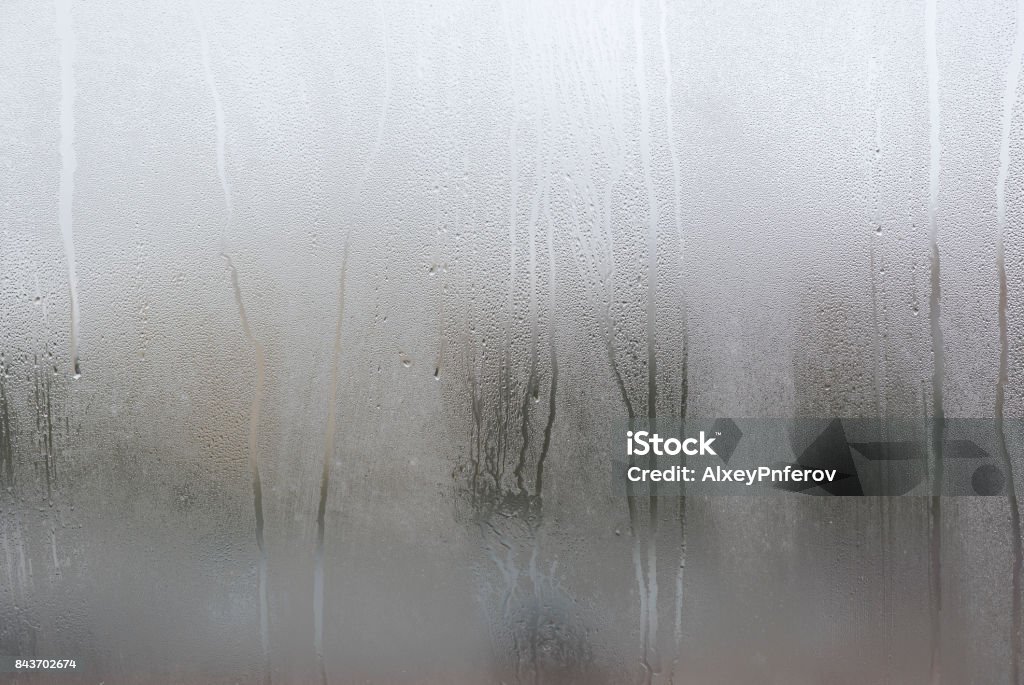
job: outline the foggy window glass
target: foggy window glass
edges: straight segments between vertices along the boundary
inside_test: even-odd
[[[0,683],[600,683],[1019,683],[1024,676],[1024,557],[1017,492],[1024,486],[1024,77],[1024,1],[584,0],[441,0],[433,2],[6,0],[0,9],[0,607]],[[698,482],[632,483],[621,474],[656,462],[625,451],[627,430],[695,438],[694,453],[663,462],[697,468]],[[720,469],[835,472],[831,480],[754,484],[701,482],[705,465]]]

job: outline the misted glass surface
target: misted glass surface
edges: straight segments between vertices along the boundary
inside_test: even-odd
[[[610,486],[606,427],[642,419],[675,424],[687,417],[987,418],[999,424],[1024,418],[1024,83],[1024,1],[584,1],[446,0],[428,2],[5,0],[0,11],[0,656],[77,660],[77,669],[0,674],[11,683],[706,683],[1016,683],[1021,673],[1021,535],[1016,497],[621,497]],[[1013,475],[1024,469],[1022,445],[1008,441]]]

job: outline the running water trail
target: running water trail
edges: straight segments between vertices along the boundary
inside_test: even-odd
[[[930,255],[930,286],[929,309],[933,356],[932,401],[932,423],[931,438],[933,457],[932,481],[933,485],[930,512],[930,589],[932,594],[931,611],[931,655],[930,682],[935,685],[941,682],[940,654],[941,649],[942,593],[942,504],[944,421],[943,387],[945,378],[945,362],[943,332],[941,326],[941,273],[938,243],[937,212],[941,159],[939,83],[937,49],[937,0],[928,0],[926,7],[926,57],[928,77],[929,110],[929,189],[928,212]]]
[[[314,648],[323,685],[328,683],[324,653],[325,577],[324,559],[325,552],[326,509],[330,486],[330,462],[335,450],[335,436],[337,421],[337,399],[347,278],[347,265],[351,234],[346,234],[343,251],[339,288],[337,317],[332,352],[331,376],[328,395],[328,416],[325,428],[324,450],[319,492],[316,525],[317,529],[314,556]],[[365,161],[361,175],[352,195],[352,206],[358,207],[367,182],[379,155],[385,133],[390,105],[392,85],[388,26],[383,6],[378,4],[380,14],[383,51],[384,87],[373,146]]]
[[[662,43],[662,63],[665,73],[665,129],[669,152],[669,159],[672,165],[672,201],[673,217],[679,242],[679,274],[683,280],[680,299],[682,346],[679,370],[680,380],[679,403],[679,435],[684,434],[686,429],[686,404],[688,397],[689,356],[687,331],[688,307],[685,278],[686,274],[686,234],[683,228],[682,203],[679,196],[679,189],[682,182],[674,132],[674,113],[672,95],[672,61],[669,49],[668,20],[669,11],[665,0],[658,0],[659,17],[658,24],[658,37]],[[674,679],[683,645],[683,604],[684,578],[686,571],[686,483],[679,483],[680,493],[676,501],[676,518],[679,525],[679,564],[676,569],[676,599],[673,637],[675,646],[669,680]],[[687,459],[683,456],[683,467]]]
[[[659,223],[658,201],[651,168],[649,99],[647,91],[642,16],[640,0],[634,0],[634,34],[636,53],[634,72],[639,102],[639,119],[640,129],[639,142],[641,166],[648,206],[646,330],[648,379],[647,408],[651,432],[656,430],[657,375],[656,342],[658,278],[658,252],[657,231]],[[660,672],[657,644],[658,614],[657,541],[658,502],[656,490],[652,484],[649,497],[648,530],[646,538],[647,556],[647,576],[646,625],[643,630],[644,653],[643,662],[646,672],[646,682],[651,682],[653,675]],[[652,454],[650,463],[653,469],[655,459]]]
[[[204,76],[213,102],[216,133],[216,161],[218,177],[222,190],[226,214],[226,225],[230,226],[233,219],[233,209],[230,185],[227,178],[225,149],[226,145],[226,128],[224,112],[211,65],[210,58],[209,42],[199,7],[196,0],[192,0],[191,6],[201,44],[201,54]],[[221,239],[221,254],[225,252],[224,235],[222,230]]]
[[[529,428],[532,403],[538,392],[539,334],[539,321],[537,291],[537,226],[541,213],[541,204],[548,202],[549,171],[546,158],[542,153],[542,141],[541,130],[542,118],[537,116],[536,169],[536,186],[533,196],[527,228],[529,245],[529,277],[530,297],[529,301],[530,339],[530,362],[527,382],[521,405],[521,441],[517,464],[514,471],[519,493],[525,492],[525,482],[524,473],[529,445]]]
[[[543,477],[545,462],[550,448],[552,433],[556,415],[556,403],[558,379],[558,364],[555,334],[555,318],[557,294],[556,263],[556,257],[554,247],[554,223],[550,211],[550,203],[545,201],[545,214],[547,225],[547,244],[549,265],[548,338],[549,355],[551,362],[551,372],[548,403],[548,416],[544,431],[541,453],[536,466],[535,493],[540,507],[543,491]]]
[[[380,13],[383,57],[383,94],[376,129],[373,147],[366,159],[360,179],[353,195],[353,204],[357,206],[381,149],[387,124],[387,116],[389,111],[392,92],[392,84],[390,46],[388,26],[383,6],[378,3],[378,9]]]
[[[255,380],[249,420],[248,454],[252,483],[256,541],[259,554],[257,583],[260,606],[260,637],[264,665],[263,683],[271,683],[269,640],[269,605],[267,585],[268,575],[268,562],[264,539],[264,515],[262,499],[262,482],[260,473],[258,447],[258,435],[265,374],[265,356],[262,346],[253,333],[244,305],[237,271],[226,247],[226,232],[233,222],[233,208],[231,190],[226,171],[226,128],[224,112],[210,62],[209,43],[199,6],[196,0],[192,0],[191,7],[201,46],[201,58],[204,75],[213,102],[216,132],[216,165],[225,207],[225,218],[219,237],[219,253],[226,262],[235,300],[244,334],[254,349],[255,361]]]
[[[1000,161],[996,187],[997,221],[996,260],[998,276],[998,313],[1000,348],[998,376],[995,395],[995,420],[999,451],[1007,472],[1011,526],[1011,544],[1013,555],[1012,580],[1011,665],[1013,684],[1020,684],[1022,621],[1022,574],[1024,570],[1024,548],[1022,548],[1020,512],[1011,460],[1007,449],[1004,422],[1005,389],[1008,378],[1008,358],[1009,350],[1007,314],[1008,290],[1005,260],[1006,204],[1006,188],[1010,164],[1010,142],[1014,109],[1024,53],[1024,0],[1018,0],[1016,16],[1016,33],[1006,78],[1001,124]]]
[[[56,30],[59,43],[60,87],[61,94],[59,119],[60,137],[59,149],[60,157],[59,195],[58,200],[59,222],[67,265],[69,284],[71,316],[70,346],[72,370],[75,378],[80,377],[79,351],[80,323],[79,306],[73,233],[73,204],[75,175],[77,163],[75,149],[75,117],[74,108],[76,93],[74,65],[76,49],[71,0],[56,0]]]
[[[680,193],[681,176],[673,129],[674,118],[672,69],[667,31],[667,9],[665,0],[659,0],[659,30],[665,85],[664,91],[666,139],[672,173],[673,220],[678,235],[680,276],[685,280],[685,233],[683,228]],[[683,635],[683,600],[687,547],[685,483],[679,483],[680,493],[677,499],[677,517],[680,538],[679,559],[676,576],[674,630],[674,652],[669,678],[674,677],[682,647]],[[688,307],[684,280],[681,291],[682,343],[680,373],[681,381],[680,394],[679,427],[680,435],[684,435],[688,397],[688,353],[687,320]],[[682,465],[686,466],[684,454]]]
[[[225,254],[236,302],[245,336],[254,348],[255,356],[255,386],[250,411],[248,449],[253,491],[256,529],[256,538],[259,554],[259,564],[258,577],[260,604],[260,627],[261,641],[265,662],[265,682],[269,682],[270,677],[269,664],[269,612],[267,590],[267,555],[264,542],[264,516],[262,500],[262,484],[259,465],[258,444],[258,435],[265,371],[265,356],[262,346],[252,332],[243,301],[237,271],[230,257]]]
[[[333,353],[328,401],[328,416],[325,431],[324,450],[317,519],[317,539],[315,555],[314,584],[314,645],[323,684],[327,683],[326,667],[324,661],[323,632],[324,603],[324,544],[326,507],[329,490],[330,474],[330,462],[335,450],[335,434],[337,415],[337,395],[341,352],[342,326],[344,315],[349,241],[346,237],[342,261],[339,290],[337,318],[334,336]]]

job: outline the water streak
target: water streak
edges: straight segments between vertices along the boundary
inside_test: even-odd
[[[226,166],[226,128],[224,112],[216,81],[213,74],[210,57],[209,41],[197,2],[193,0],[192,5],[193,15],[200,38],[203,73],[213,101],[216,133],[216,162],[218,178],[221,186],[227,215],[227,222],[229,226],[233,217],[233,209],[230,185],[227,177]]]
[[[544,464],[549,451],[556,412],[556,404],[558,377],[558,364],[555,334],[555,317],[557,293],[556,258],[554,247],[554,223],[550,215],[550,204],[545,202],[545,212],[547,223],[547,244],[549,264],[548,341],[551,370],[548,404],[548,416],[544,431],[541,453],[536,467],[535,490],[539,502],[542,496]]]
[[[1021,518],[1012,465],[1007,448],[1004,425],[1005,390],[1008,377],[1008,358],[1009,350],[1007,313],[1008,289],[1005,260],[1006,207],[1006,188],[1010,164],[1010,144],[1014,109],[1024,53],[1024,0],[1018,0],[1016,16],[1016,33],[1006,77],[1001,124],[1000,161],[996,187],[997,221],[996,260],[999,287],[998,300],[998,313],[1000,348],[998,375],[995,394],[995,417],[998,446],[1008,477],[1010,518],[1011,522],[1011,544],[1013,553],[1012,584],[1011,665],[1013,683],[1020,683],[1022,623],[1022,575],[1024,571],[1024,549],[1021,538]]]
[[[530,365],[528,379],[521,406],[521,441],[517,465],[514,472],[519,492],[524,492],[524,473],[529,445],[529,430],[530,410],[538,387],[539,331],[537,293],[537,267],[536,230],[540,215],[542,202],[547,202],[547,185],[549,173],[541,153],[540,131],[541,117],[537,117],[538,131],[536,169],[537,179],[528,222],[529,256],[529,277],[530,295],[529,306],[530,328]]]
[[[71,315],[70,350],[73,373],[77,378],[80,374],[79,353],[80,322],[75,253],[73,237],[73,204],[75,175],[77,163],[75,149],[75,111],[76,84],[74,68],[76,45],[73,23],[71,0],[56,0],[56,30],[59,43],[60,89],[61,94],[59,120],[60,135],[59,220],[68,272]]]
[[[517,276],[518,213],[520,190],[518,153],[519,111],[519,103],[517,83],[517,64],[507,3],[502,2],[501,7],[503,18],[503,25],[509,58],[509,80],[512,91],[512,106],[509,139],[508,143],[510,168],[509,235],[509,273],[508,296],[505,319],[503,323],[503,353],[499,370],[499,381],[501,385],[500,399],[504,397],[508,389],[506,385],[512,366],[512,328],[515,317],[515,296]],[[522,440],[520,457],[514,473],[519,491],[523,491],[523,468],[527,446],[528,406],[524,400],[521,432]],[[537,146],[538,172],[539,174],[540,143],[538,137]]]
[[[7,393],[8,371],[5,355],[0,351],[0,481],[8,487],[12,487],[14,478],[13,443],[12,427],[10,418],[11,412]]]
[[[364,190],[370,174],[379,155],[382,146],[387,123],[387,116],[389,111],[392,91],[391,60],[388,28],[383,6],[379,6],[380,11],[384,74],[383,93],[376,129],[376,133],[373,147],[366,159],[361,177],[353,195],[353,202],[358,202]]]
[[[657,324],[658,266],[658,240],[659,210],[652,170],[650,143],[650,120],[641,7],[640,0],[634,0],[634,35],[636,50],[634,70],[639,102],[639,150],[648,208],[646,330],[648,379],[647,408],[651,431],[656,430],[657,400],[656,330]],[[647,623],[644,629],[644,663],[649,683],[653,674],[659,671],[657,644],[658,617],[657,542],[658,499],[654,485],[650,488],[647,545]],[[653,454],[650,465],[654,466]]]
[[[256,541],[259,554],[258,567],[258,592],[260,604],[260,634],[264,666],[263,683],[271,683],[269,640],[269,604],[267,583],[268,573],[268,562],[264,539],[264,518],[258,448],[258,435],[265,374],[265,357],[263,348],[252,331],[243,300],[237,271],[227,250],[225,232],[233,221],[233,207],[231,189],[226,170],[226,127],[223,107],[211,65],[209,43],[198,3],[192,0],[191,7],[198,34],[200,38],[203,72],[213,102],[216,134],[216,165],[225,207],[225,221],[220,234],[220,254],[226,261],[236,304],[245,337],[253,347],[255,358],[255,381],[249,421],[248,456],[252,482]]]
[[[673,78],[667,30],[668,11],[665,0],[659,0],[659,32],[665,84],[664,91],[666,140],[672,171],[673,216],[679,243],[680,275],[685,278],[686,237],[683,226],[680,193],[681,179],[680,168],[674,136]],[[676,576],[674,629],[675,653],[673,658],[671,678],[678,664],[683,638],[683,600],[687,545],[685,483],[679,483],[680,493],[677,499],[677,517],[680,538],[679,559]],[[680,435],[684,435],[688,397],[688,365],[687,308],[686,289],[683,285],[680,305],[682,322],[682,342],[680,372],[681,381],[680,394],[679,425]],[[683,466],[686,458],[683,454]]]
[[[330,462],[334,455],[337,414],[337,395],[339,376],[342,335],[342,325],[344,314],[349,242],[346,238],[342,261],[339,290],[337,317],[334,338],[331,372],[328,400],[328,415],[325,430],[324,449],[317,519],[317,536],[315,556],[314,583],[314,644],[323,684],[327,682],[323,643],[324,595],[324,544],[326,507],[329,490],[330,472]]]
[[[928,212],[930,255],[930,287],[929,310],[933,357],[932,398],[932,442],[933,465],[932,473],[934,493],[931,499],[930,516],[930,587],[932,595],[931,610],[931,657],[930,680],[935,685],[941,681],[940,653],[941,648],[942,596],[942,506],[944,419],[943,387],[945,378],[945,362],[943,332],[941,326],[941,272],[938,242],[937,213],[941,160],[939,74],[937,51],[937,0],[928,0],[926,7],[926,56],[928,77],[929,145],[929,189]]]
[[[258,579],[260,603],[260,627],[261,641],[265,663],[264,682],[270,682],[269,662],[269,610],[267,590],[267,555],[264,542],[264,516],[262,498],[262,484],[259,465],[258,444],[258,434],[265,373],[265,356],[262,346],[253,334],[243,301],[237,271],[230,257],[223,253],[228,266],[232,286],[244,334],[254,349],[255,359],[255,385],[250,410],[248,448],[249,462],[252,479],[257,546],[259,553]]]

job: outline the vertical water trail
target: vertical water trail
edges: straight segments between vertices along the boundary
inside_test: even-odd
[[[621,400],[626,410],[628,431],[636,428],[636,413],[617,361],[615,341],[615,326],[612,308],[613,300],[611,290],[615,273],[612,240],[611,200],[612,188],[619,173],[615,173],[613,177],[607,180],[602,199],[602,221],[607,238],[603,256],[606,260],[607,271],[599,274],[598,279],[601,284],[604,298],[603,306],[598,308],[597,317],[600,325],[608,362]],[[642,637],[642,648],[646,654],[644,646],[647,622],[647,594],[642,568],[640,549],[637,506],[632,484],[627,481],[626,488],[626,500],[628,513],[630,537],[634,541],[632,554],[640,605],[640,622]],[[576,236],[580,237],[579,223],[576,219]],[[645,675],[650,675],[644,658]]]
[[[882,361],[883,356],[882,335],[879,315],[877,275],[878,271],[876,262],[883,261],[875,257],[882,234],[882,224],[880,212],[880,185],[879,181],[881,160],[881,107],[878,101],[877,77],[878,59],[872,55],[868,72],[868,95],[874,105],[874,134],[869,175],[871,190],[871,213],[870,224],[873,229],[870,239],[870,291],[872,311],[873,378],[875,393],[875,415],[882,420],[882,380],[884,376]]]
[[[600,227],[601,243],[591,250],[594,282],[601,290],[601,302],[596,303],[598,320],[610,369],[628,418],[628,429],[633,430],[636,425],[636,411],[628,390],[617,358],[614,284],[616,276],[614,250],[613,198],[616,185],[624,174],[625,163],[623,148],[626,144],[625,124],[621,113],[624,96],[614,75],[621,56],[613,49],[610,55],[601,48],[617,46],[606,41],[606,27],[586,26],[580,30],[581,46],[569,52],[575,63],[579,78],[569,78],[569,83],[578,85],[587,91],[582,97],[584,101],[598,103],[608,108],[606,120],[611,124],[611,133],[599,129],[594,132],[602,143],[607,167],[600,174],[603,188],[597,189],[590,182],[586,155],[578,160],[582,184],[594,192],[586,192],[588,213],[592,213],[591,227],[596,231]],[[643,572],[637,500],[631,483],[626,483],[630,538],[633,542],[632,557],[640,605],[641,646],[646,679],[651,676],[646,662],[647,604],[648,596]],[[580,54],[592,54],[600,66],[593,75],[584,72]],[[578,244],[588,243],[589,232],[583,231],[574,210],[572,224]],[[608,89],[604,92],[589,92],[596,81]],[[588,117],[582,117],[581,124],[589,126]],[[601,77],[608,75],[607,82],[603,83]],[[593,202],[600,195],[600,202]]]
[[[44,410],[43,424],[45,432],[43,439],[45,450],[45,461],[47,465],[48,481],[48,498],[51,484],[57,482],[56,457],[54,445],[52,400],[53,396],[52,384],[53,374],[46,372],[44,387]],[[47,352],[48,361],[52,359],[51,355]]]
[[[373,166],[380,152],[382,145],[387,122],[387,115],[390,108],[392,85],[389,34],[385,12],[383,6],[378,5],[380,13],[383,54],[384,82],[384,88],[373,147],[366,160],[360,180],[353,195],[353,204],[358,203]]]
[[[13,449],[13,438],[8,397],[7,395],[8,369],[4,352],[0,351],[0,482],[9,487],[13,487],[14,474]]]
[[[326,505],[329,491],[330,463],[335,451],[335,432],[337,416],[337,396],[340,362],[342,334],[342,325],[344,314],[349,240],[346,236],[342,261],[339,290],[336,326],[334,336],[330,382],[328,397],[328,416],[325,430],[324,449],[317,518],[317,532],[315,556],[314,581],[314,644],[320,670],[322,683],[327,684],[323,645],[324,593],[324,546]]]
[[[529,253],[529,279],[530,291],[529,312],[531,332],[530,337],[530,364],[528,380],[521,407],[521,442],[517,465],[514,472],[519,491],[524,492],[524,472],[529,442],[529,426],[530,408],[538,386],[537,372],[539,353],[539,332],[537,291],[536,227],[540,217],[542,196],[545,202],[547,197],[546,185],[549,173],[541,152],[541,130],[542,118],[537,116],[537,149],[536,188],[533,197],[528,225]]]
[[[685,246],[685,237],[682,227],[681,201],[679,191],[681,183],[681,175],[675,140],[673,133],[674,110],[673,105],[673,80],[669,46],[667,32],[667,9],[665,0],[659,0],[660,16],[659,29],[665,84],[664,89],[666,140],[671,166],[673,186],[673,219],[679,235],[681,261]]]
[[[649,100],[647,92],[642,20],[640,0],[634,0],[634,33],[636,52],[634,71],[638,94],[640,135],[639,142],[641,164],[648,204],[646,329],[648,378],[647,407],[651,430],[656,431],[657,396],[656,340],[658,279],[658,252],[657,233],[659,222],[658,202],[651,169]],[[649,529],[647,537],[648,591],[644,662],[647,667],[648,682],[659,669],[657,646],[658,613],[657,552],[657,539],[658,505],[657,494],[652,484],[649,499]],[[650,466],[654,466],[655,458],[652,453]]]
[[[334,444],[337,420],[337,392],[338,386],[348,258],[350,238],[347,234],[344,244],[339,289],[337,317],[332,352],[332,361],[328,403],[328,418],[325,428],[324,451],[318,501],[316,546],[314,556],[314,648],[323,685],[327,683],[326,665],[324,659],[323,632],[325,601],[325,573],[324,568],[326,508],[330,484],[330,462],[335,450]],[[353,205],[358,204],[382,145],[390,106],[392,84],[390,58],[389,35],[384,7],[379,5],[383,50],[384,88],[373,147],[366,159],[360,179],[353,193]]]
[[[51,524],[49,531],[52,563],[55,575],[60,575],[60,564],[57,547],[55,532],[55,527]]]
[[[650,115],[646,83],[645,62],[642,31],[642,21],[639,0],[634,2],[635,18],[636,59],[634,71],[638,89],[640,134],[639,139],[640,156],[645,190],[648,202],[647,261],[647,292],[646,315],[648,382],[647,404],[648,414],[652,421],[656,416],[657,380],[656,355],[657,297],[658,281],[658,248],[657,235],[659,220],[659,207],[653,179],[650,146]]]
[[[551,362],[551,372],[548,405],[548,416],[544,431],[541,453],[536,468],[535,488],[538,505],[541,501],[543,484],[543,474],[545,461],[549,451],[556,412],[556,403],[558,376],[558,364],[555,334],[555,316],[557,295],[556,258],[554,247],[554,223],[550,215],[550,203],[545,200],[545,212],[547,227],[547,245],[549,264],[548,339],[549,354]]]
[[[928,213],[930,252],[930,286],[929,309],[933,356],[932,401],[932,421],[931,438],[934,467],[932,473],[934,491],[931,499],[930,518],[930,586],[932,594],[931,611],[931,683],[935,685],[941,681],[940,654],[941,646],[942,596],[942,504],[944,421],[943,387],[945,376],[944,340],[941,325],[941,277],[937,222],[937,210],[941,161],[939,83],[937,49],[937,0],[926,0],[926,51],[929,103],[929,148],[930,152]]]
[[[326,666],[324,661],[323,630],[325,603],[324,544],[326,507],[330,483],[330,461],[333,454],[337,416],[337,394],[347,274],[347,264],[350,236],[345,237],[339,288],[338,310],[332,354],[331,379],[329,389],[328,419],[325,429],[325,443],[318,501],[316,546],[314,557],[314,649],[318,662],[322,683],[327,684]],[[383,6],[379,6],[383,48],[384,88],[373,147],[366,159],[360,179],[353,194],[353,203],[358,204],[382,145],[390,103],[392,86],[389,39],[386,17]]]
[[[509,81],[511,89],[512,106],[509,139],[508,143],[510,171],[509,230],[509,272],[508,295],[505,320],[502,325],[502,354],[499,364],[499,402],[511,394],[512,345],[513,341],[511,332],[515,315],[515,297],[517,274],[518,212],[520,188],[519,177],[518,144],[519,110],[516,55],[507,3],[502,2],[501,7],[504,31],[509,57]],[[517,486],[522,492],[521,468],[516,466]],[[525,434],[526,426],[524,417],[523,431]]]
[[[995,394],[995,419],[998,447],[1007,472],[1011,526],[1011,545],[1013,554],[1012,585],[1011,664],[1014,685],[1020,684],[1022,623],[1022,575],[1024,571],[1024,550],[1021,538],[1021,518],[1011,460],[1007,449],[1004,425],[1005,388],[1008,378],[1008,357],[1009,351],[1007,314],[1008,290],[1005,259],[1006,205],[1006,191],[1010,162],[1010,142],[1014,109],[1024,53],[1024,0],[1018,0],[1016,16],[1016,32],[1006,79],[1001,122],[1000,162],[996,186],[997,220],[996,261],[999,288],[998,299],[998,314],[1000,349],[998,375]]]
[[[672,173],[673,191],[673,216],[679,243],[680,278],[685,278],[685,233],[683,228],[680,195],[681,176],[673,128],[674,115],[673,104],[673,80],[667,29],[667,9],[665,0],[659,0],[660,19],[659,30],[665,85],[664,89],[666,138]],[[677,516],[680,537],[679,562],[676,575],[674,628],[675,652],[673,659],[673,673],[677,664],[682,644],[682,623],[684,580],[687,547],[685,483],[679,483],[680,494],[677,500]],[[682,343],[680,373],[681,378],[679,435],[684,435],[688,395],[688,372],[687,299],[684,282],[682,289],[680,306],[682,318],[681,327]],[[682,455],[684,466],[686,457]]]
[[[251,329],[242,298],[237,272],[229,255],[223,254],[228,266],[232,286],[244,334],[254,349],[255,357],[255,386],[250,411],[248,444],[249,462],[252,478],[256,532],[256,538],[259,554],[258,580],[260,603],[260,625],[261,641],[265,664],[264,682],[270,682],[269,657],[269,612],[267,590],[267,557],[264,541],[264,519],[262,499],[262,483],[260,474],[258,452],[258,431],[265,373],[265,358],[262,346],[255,337]]]
[[[882,431],[887,431],[883,399],[887,374],[883,361],[888,351],[888,342],[880,321],[878,279],[882,280],[881,292],[885,293],[884,268],[884,250],[882,250],[881,184],[882,111],[878,86],[879,78],[879,58],[873,53],[869,59],[867,86],[867,95],[873,108],[874,129],[868,175],[871,192],[869,225],[872,229],[869,237],[869,277],[872,318],[873,379],[874,393],[874,414]],[[891,538],[886,524],[889,520],[885,498],[880,498],[878,513],[880,518],[879,535],[880,566],[883,579],[889,579],[887,549]],[[888,642],[892,639],[892,622],[888,620],[881,624],[882,638]],[[880,587],[882,606],[890,606],[887,580],[883,580]],[[892,656],[891,649],[887,656],[887,669],[891,669]],[[876,3],[872,3],[870,10],[873,17],[877,11]],[[891,620],[891,613],[886,617]],[[876,254],[881,250],[883,255]]]
[[[264,663],[264,683],[270,683],[269,624],[269,605],[267,585],[268,565],[264,539],[264,518],[262,498],[262,483],[259,466],[258,435],[265,371],[265,356],[262,346],[255,337],[250,325],[243,301],[237,271],[226,248],[226,230],[233,222],[233,208],[231,190],[226,171],[226,128],[224,112],[211,65],[208,40],[201,14],[196,0],[192,0],[191,7],[201,46],[201,59],[205,78],[213,102],[216,132],[216,165],[224,201],[226,217],[220,234],[219,251],[227,264],[234,296],[245,336],[254,349],[255,361],[255,374],[254,393],[250,408],[248,447],[249,463],[252,480],[256,539],[259,554],[258,569],[258,592],[260,604],[260,629],[261,645]]]
[[[878,305],[878,297],[876,279],[876,246],[874,237],[870,245],[870,295],[872,311],[873,370],[875,416],[882,421],[882,375],[880,357],[881,359],[881,342],[882,338],[880,328]]]
[[[620,398],[626,410],[629,430],[635,429],[635,410],[628,392],[616,357],[614,316],[612,308],[615,273],[612,212],[612,192],[615,184],[622,174],[621,162],[612,159],[612,171],[606,180],[601,203],[601,221],[606,239],[603,244],[604,252],[602,256],[607,267],[598,277],[604,297],[604,305],[597,314],[602,330],[607,356]],[[631,526],[635,523],[633,498],[629,496],[627,500],[630,511]],[[581,235],[577,224],[577,236]]]
[[[502,3],[506,38],[509,56],[509,77],[512,94],[512,106],[510,132],[508,145],[510,162],[510,193],[509,214],[510,268],[509,276],[510,280],[505,337],[507,346],[511,320],[514,315],[514,290],[516,274],[516,253],[519,185],[518,150],[518,131],[519,115],[517,75],[515,49],[511,35],[506,3]]]
[[[531,625],[529,630],[530,640],[530,649],[533,677],[533,685],[540,685],[542,677],[539,658],[541,651],[540,639],[542,618],[541,611],[533,610],[531,618]],[[542,591],[542,580],[537,568],[537,558],[539,551],[539,542],[535,539],[528,566],[528,574],[533,590],[535,600],[543,602]]]
[[[214,110],[216,137],[216,162],[218,178],[221,186],[225,207],[227,224],[230,225],[233,217],[233,210],[230,187],[226,170],[226,128],[224,112],[211,65],[209,44],[207,35],[200,10],[196,0],[191,0],[192,11],[201,45],[201,58],[204,76],[212,99]],[[221,241],[221,252],[224,252],[224,238],[222,232]]]
[[[59,117],[60,139],[59,145],[60,161],[59,192],[58,202],[59,221],[68,273],[71,316],[70,347],[72,371],[75,377],[80,376],[79,351],[80,321],[73,232],[73,203],[75,175],[77,163],[75,149],[75,109],[76,85],[74,67],[76,44],[73,23],[71,0],[56,0],[56,30],[59,44],[60,86],[60,108]]]
[[[677,503],[677,518],[680,534],[680,556],[676,580],[675,629],[674,633],[675,643],[675,654],[673,658],[673,677],[681,655],[683,638],[683,615],[684,579],[687,557],[687,524],[685,483],[679,483],[680,493]],[[682,351],[682,370],[679,431],[681,436],[685,433],[688,404],[688,341],[684,339],[684,343]],[[686,457],[684,453],[680,465],[686,467]]]

